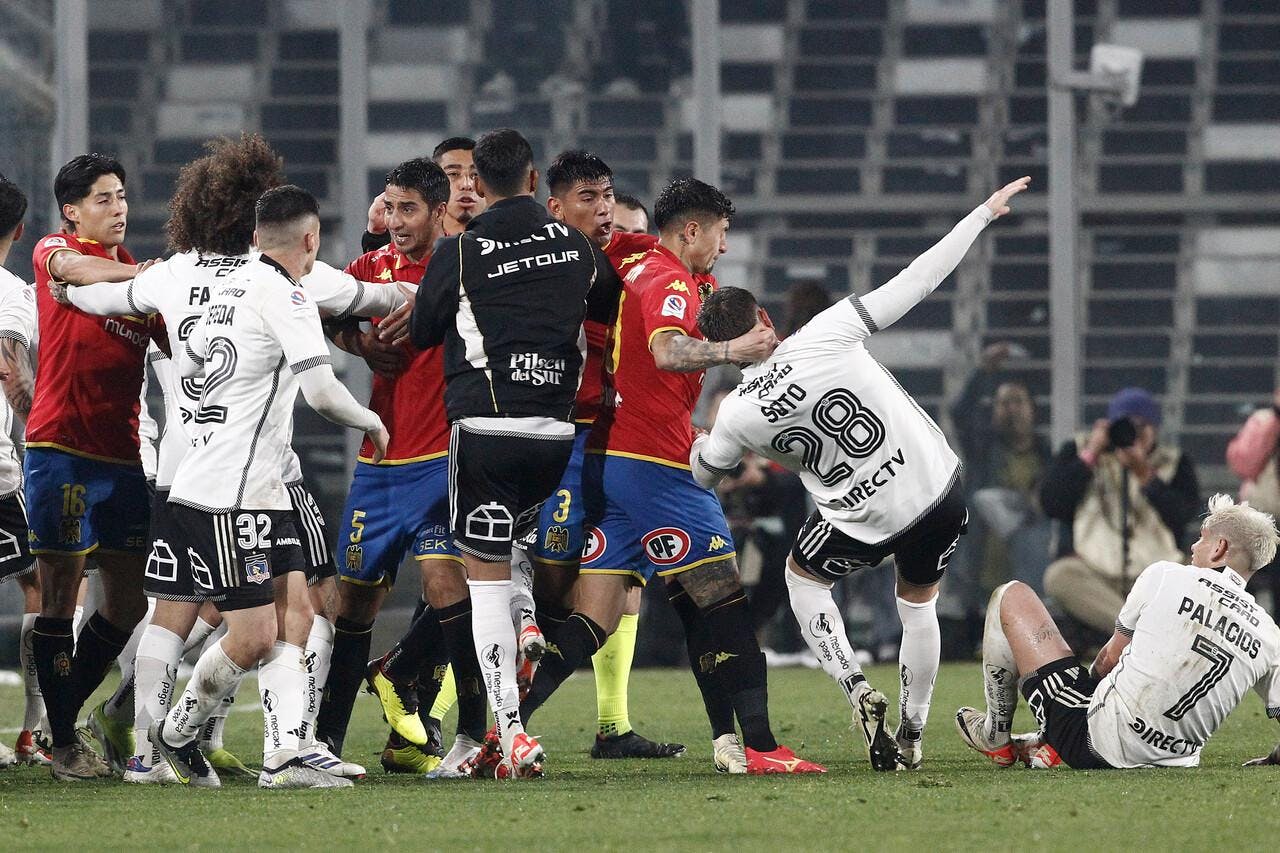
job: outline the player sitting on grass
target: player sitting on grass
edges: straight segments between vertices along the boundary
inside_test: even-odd
[[[1278,540],[1273,517],[1219,494],[1210,499],[1199,540],[1191,546],[1191,566],[1160,560],[1141,573],[1116,620],[1115,632],[1087,672],[1082,668],[1039,598],[1025,583],[1011,582],[996,588],[989,602],[983,646],[983,674],[987,713],[963,706],[955,717],[963,741],[1002,767],[1033,759],[1010,738],[1010,726],[1017,703],[1018,684],[1039,723],[1044,745],[1038,748],[1039,765],[1063,762],[1076,769],[1198,766],[1204,744],[1252,687],[1264,700],[1267,716],[1280,720],[1280,629],[1245,588],[1250,577],[1275,557]],[[1279,746],[1269,754],[1246,765],[1280,764]]]
[[[805,640],[853,706],[855,726],[864,734],[872,765],[878,770],[917,769],[922,761],[922,737],[939,662],[940,634],[935,608],[937,587],[967,522],[959,460],[936,425],[866,349],[862,341],[900,318],[932,292],[952,271],[988,223],[1008,211],[1008,201],[1028,185],[1024,177],[1000,189],[894,279],[862,298],[852,295],[819,314],[765,358],[745,368],[742,383],[721,403],[712,432],[695,440],[689,459],[694,476],[704,488],[716,484],[752,451],[797,472],[818,507],[802,528],[787,562],[786,579],[792,606]],[[897,609],[904,630],[900,654],[901,718],[896,745],[884,730],[885,695],[870,688],[855,659],[831,590],[836,581],[862,568],[874,566],[893,554],[898,572]],[[769,324],[752,295],[741,288],[724,288],[706,298],[698,314],[698,325],[708,341],[725,342]]]

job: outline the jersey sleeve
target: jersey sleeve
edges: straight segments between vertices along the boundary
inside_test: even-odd
[[[622,281],[612,263],[599,247],[584,237],[589,247],[595,267],[592,284],[588,293],[587,301],[586,319],[603,324],[610,324],[615,317],[622,288]]]
[[[324,315],[339,319],[348,315],[363,295],[364,286],[353,273],[341,271],[321,261],[316,261],[312,271],[301,280],[307,294],[315,302],[316,306]]]
[[[1125,636],[1132,638],[1140,616],[1147,603],[1153,598],[1158,591],[1168,564],[1162,562],[1153,564],[1143,571],[1130,591],[1116,621],[1115,631]]]
[[[1254,689],[1263,700],[1267,716],[1273,719],[1280,720],[1280,660],[1276,660],[1263,676],[1256,684]]]
[[[69,251],[78,254],[83,254],[77,240],[69,235],[57,234],[51,234],[42,239],[36,246],[33,252],[33,266],[38,279],[41,269],[47,274],[50,280],[57,280],[50,272],[48,265],[52,257],[59,252]]]
[[[317,306],[300,285],[290,288],[274,288],[264,301],[263,316],[266,325],[281,346],[287,363],[294,374],[298,374],[314,367],[330,364],[330,353],[323,332]]]
[[[35,333],[37,321],[36,317],[35,294],[31,287],[14,288],[0,303],[0,337],[15,340],[21,344],[30,351]]]
[[[410,325],[413,344],[420,350],[442,344],[449,330],[455,326],[459,303],[462,271],[463,243],[461,237],[446,237],[437,243],[418,288]]]
[[[733,433],[728,424],[730,414],[723,402],[716,424],[708,435],[699,437],[693,444],[690,463],[695,479],[701,485],[710,488],[723,477],[728,476],[742,460],[745,454],[745,448]]]
[[[696,287],[692,274],[664,273],[650,278],[642,286],[639,296],[640,307],[647,346],[651,347],[655,335],[665,331],[676,331],[688,336],[701,338],[696,321],[697,310],[693,300]]]

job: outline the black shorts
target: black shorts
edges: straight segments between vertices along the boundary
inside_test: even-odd
[[[308,584],[312,585],[337,574],[328,539],[328,533],[323,515],[313,496],[302,480],[286,486],[292,503],[295,525],[300,535],[307,574]]]
[[[144,577],[144,591],[147,597],[164,600],[199,603],[205,598],[196,592],[186,546],[182,543],[181,531],[176,528],[173,512],[174,507],[168,504],[169,489],[158,489],[153,498],[151,517],[151,529],[152,545],[147,562]]]
[[[486,561],[503,562],[510,560],[513,541],[536,535],[536,526],[541,506],[557,487],[568,464],[574,445],[574,434],[547,437],[511,432],[492,432],[479,430],[454,423],[451,435],[448,484],[451,526],[455,543],[462,552]]]
[[[194,591],[199,601],[212,600],[220,611],[239,610],[273,603],[274,598],[272,579],[293,571],[305,571],[306,566],[300,537],[291,510],[239,510],[223,513],[211,513],[178,504],[170,504],[169,509],[174,527],[185,548]]]
[[[1067,765],[1076,769],[1098,769],[1111,767],[1091,747],[1088,729],[1088,710],[1091,698],[1099,683],[1074,657],[1065,657],[1043,666],[1024,680],[1022,691],[1039,724],[1047,743],[1055,749]]]
[[[937,583],[942,577],[961,536],[967,529],[968,515],[961,483],[958,478],[936,505],[905,531],[882,543],[868,544],[844,534],[816,511],[806,520],[791,551],[791,556],[801,568],[814,575],[834,582],[862,568],[874,567],[890,555],[894,556],[899,576],[908,583],[925,586]]]
[[[29,550],[28,528],[24,494],[19,490],[12,494],[0,499],[0,582],[35,571],[35,562]]]

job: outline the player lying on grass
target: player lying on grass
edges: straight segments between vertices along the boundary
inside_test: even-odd
[[[1023,757],[1009,734],[1019,685],[1040,725],[1042,764],[1065,763],[1072,768],[1120,768],[1198,765],[1204,744],[1252,687],[1262,696],[1268,717],[1280,720],[1280,629],[1244,588],[1252,575],[1274,559],[1278,540],[1273,517],[1219,494],[1210,499],[1198,542],[1193,543],[1191,566],[1161,560],[1141,573],[1117,618],[1115,633],[1085,672],[1035,592],[1019,581],[997,587],[989,602],[983,646],[983,674],[987,713],[960,707],[955,718],[963,741],[1004,768]],[[1280,764],[1280,745],[1270,755],[1245,765]]]
[[[862,298],[852,295],[827,309],[778,346],[770,357],[745,368],[742,383],[722,402],[712,432],[695,440],[689,457],[695,479],[705,488],[713,485],[739,465],[748,451],[773,460],[797,473],[818,507],[801,529],[786,565],[786,580],[793,609],[805,640],[853,707],[855,726],[864,733],[873,767],[878,770],[917,769],[922,763],[922,739],[940,656],[940,635],[935,608],[937,586],[968,520],[959,478],[960,462],[937,426],[863,346],[866,338],[900,318],[941,285],[988,223],[1008,211],[1008,201],[1029,184],[1024,177],[1000,189],[891,281]],[[901,723],[895,740],[884,731],[887,699],[869,686],[856,661],[831,590],[836,581],[864,567],[874,566],[893,554],[898,571],[897,608],[904,629],[900,653]],[[748,290],[724,287],[706,298],[697,317],[706,340],[726,342],[769,323]]]

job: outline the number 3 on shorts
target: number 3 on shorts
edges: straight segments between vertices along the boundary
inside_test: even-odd
[[[562,523],[568,520],[572,497],[572,493],[567,489],[558,489],[555,496],[560,499],[557,507],[552,516],[555,522]]]

